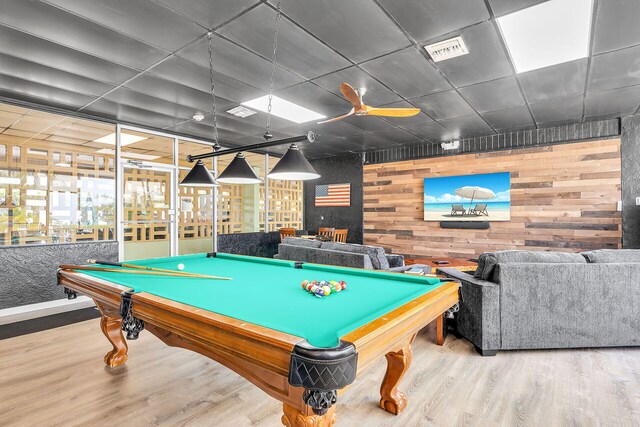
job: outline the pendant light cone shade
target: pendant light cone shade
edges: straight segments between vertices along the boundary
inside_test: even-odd
[[[286,153],[274,167],[268,175],[269,179],[286,180],[309,180],[316,179],[321,177],[299,150],[296,144],[292,144]]]
[[[192,169],[185,177],[179,185],[186,186],[219,186],[219,184],[211,173],[206,167],[202,160],[198,160],[195,165]]]
[[[235,184],[257,184],[263,181],[258,177],[253,169],[247,162],[245,157],[242,153],[238,153],[232,161],[217,179],[219,182]]]

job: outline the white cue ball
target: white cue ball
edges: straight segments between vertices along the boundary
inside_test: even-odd
[[[185,267],[184,264],[181,263],[177,265],[178,270],[182,271],[182,269],[183,271]]]

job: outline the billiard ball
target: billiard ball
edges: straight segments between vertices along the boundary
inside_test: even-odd
[[[182,271],[182,269],[183,271],[185,267],[184,264],[181,263],[177,265],[178,270]]]

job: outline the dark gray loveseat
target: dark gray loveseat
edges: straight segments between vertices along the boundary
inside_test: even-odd
[[[576,254],[556,252],[508,251],[482,254],[475,276],[449,268],[438,269],[445,275],[460,280],[462,301],[456,318],[459,333],[473,343],[482,355],[494,355],[498,350],[556,348],[640,346],[640,250],[598,250]]]
[[[404,259],[403,255],[386,254],[384,248],[373,246],[333,242],[323,242],[316,240],[297,238],[285,238],[282,243],[278,245],[278,253],[273,257],[281,259],[342,266],[369,269],[395,270],[404,266]]]

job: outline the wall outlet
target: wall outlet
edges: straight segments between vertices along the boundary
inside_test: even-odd
[[[636,206],[640,206],[640,197],[636,197]]]
[[[617,211],[620,211],[618,212],[622,211],[622,201],[618,201],[617,204]]]

